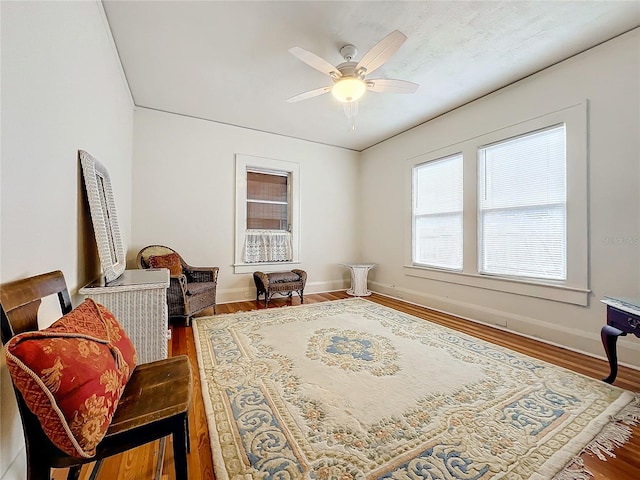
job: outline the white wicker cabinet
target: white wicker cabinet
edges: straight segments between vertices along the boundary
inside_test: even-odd
[[[111,311],[127,333],[136,348],[139,364],[146,363],[168,357],[168,313],[166,295],[166,291],[169,285],[169,269],[152,269],[150,270],[125,270],[123,274],[111,282],[105,283],[103,277],[81,288],[79,293],[96,301]]]

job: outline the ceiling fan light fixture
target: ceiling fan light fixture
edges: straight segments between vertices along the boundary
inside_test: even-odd
[[[359,100],[364,94],[367,88],[366,83],[361,79],[354,77],[343,77],[334,84],[332,91],[333,96],[339,101],[345,103],[353,102]]]

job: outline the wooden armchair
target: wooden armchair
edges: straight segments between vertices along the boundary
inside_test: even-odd
[[[188,325],[193,315],[207,308],[213,307],[213,313],[216,314],[216,294],[219,267],[194,267],[186,263],[178,253],[169,247],[158,245],[152,245],[144,248],[137,254],[137,267],[144,269],[159,267],[165,267],[170,269],[170,284],[167,294],[169,317],[183,317]]]
[[[187,414],[191,401],[193,383],[189,360],[185,355],[140,365],[135,368],[125,387],[105,437],[97,446],[95,456],[90,458],[79,458],[65,453],[55,446],[45,433],[36,415],[30,411],[20,391],[14,387],[24,432],[27,461],[27,480],[50,480],[52,468],[70,468],[68,479],[78,479],[82,464],[98,461],[92,472],[92,479],[99,469],[102,459],[168,436],[173,436],[173,449],[176,480],[188,480],[187,466],[188,436]],[[42,298],[57,294],[63,315],[69,313],[72,309],[70,298],[62,272],[57,271],[0,285],[1,340],[5,345],[13,336],[23,332],[38,330],[37,315]]]

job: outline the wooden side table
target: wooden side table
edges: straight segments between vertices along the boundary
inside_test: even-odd
[[[91,298],[111,311],[127,333],[136,348],[139,364],[150,362],[168,357],[168,342],[169,336],[166,291],[169,286],[169,269],[152,269],[148,270],[125,270],[121,276],[110,282],[106,283],[103,277],[81,288],[79,293]]]
[[[603,326],[601,330],[601,338],[610,366],[610,375],[602,380],[605,382],[612,384],[617,376],[618,367],[617,360],[617,349],[616,345],[619,336],[626,336],[629,332],[640,338],[640,299],[627,299],[612,297],[605,297],[601,302],[607,305],[607,325]]]
[[[347,290],[347,294],[354,296],[369,296],[372,292],[367,289],[367,281],[368,271],[376,266],[376,264],[342,264],[351,270],[351,288]]]

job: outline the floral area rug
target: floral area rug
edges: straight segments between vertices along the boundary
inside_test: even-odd
[[[329,480],[372,479],[410,480],[415,479],[582,479],[587,475],[576,457],[587,447],[600,456],[628,439],[631,425],[639,418],[638,400],[632,393],[357,297],[346,300],[194,319],[194,331],[209,425],[216,479],[306,479]]]

